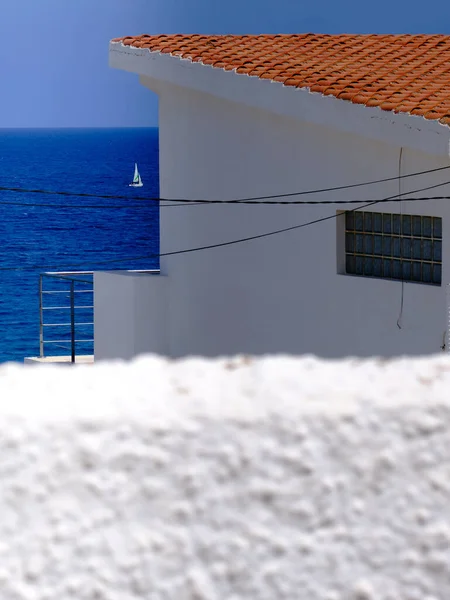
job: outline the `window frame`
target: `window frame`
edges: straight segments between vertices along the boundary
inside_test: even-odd
[[[337,273],[349,276],[426,285],[442,287],[443,245],[443,218],[435,215],[368,211],[337,210]]]

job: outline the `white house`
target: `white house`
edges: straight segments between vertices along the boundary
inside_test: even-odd
[[[146,351],[176,357],[194,354],[212,356],[240,353],[312,353],[325,357],[436,353],[443,347],[447,321],[446,288],[450,278],[449,243],[450,199],[408,201],[408,197],[450,196],[450,36],[372,35],[218,36],[182,35],[128,37],[110,42],[110,66],[139,75],[141,84],[159,95],[160,196],[167,199],[224,200],[271,196],[367,183],[358,187],[283,198],[292,205],[210,204],[161,202],[161,274],[137,275],[114,272],[95,274],[95,358],[127,358]],[[325,218],[322,222],[253,240],[179,254],[165,254],[249,238]],[[345,216],[344,212],[383,198],[398,198]],[[296,201],[333,201],[339,204],[292,204]]]

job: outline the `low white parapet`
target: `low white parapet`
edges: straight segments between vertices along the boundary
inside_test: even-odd
[[[167,282],[168,278],[157,271],[138,272],[128,271],[94,272],[94,351],[95,361],[121,359],[129,360],[142,353],[153,353],[169,355],[169,337],[167,317],[168,311]]]
[[[67,369],[60,367],[31,368],[12,364],[0,368],[0,597],[17,599],[192,600],[250,599],[255,600],[445,600],[450,597],[450,362],[442,357],[422,360],[321,362],[312,358],[276,358],[171,361],[149,356],[129,364],[117,362]]]
[[[94,362],[94,355],[78,355],[75,357],[75,361],[73,364],[72,362],[71,356],[56,356],[34,357],[29,357],[24,359],[24,364],[31,364],[35,365],[40,364],[66,365],[93,364]]]

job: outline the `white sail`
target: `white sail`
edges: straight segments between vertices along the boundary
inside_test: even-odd
[[[129,184],[131,188],[132,187],[141,187],[144,185],[143,184],[138,168],[137,163],[135,163],[135,168],[133,180],[131,184]]]

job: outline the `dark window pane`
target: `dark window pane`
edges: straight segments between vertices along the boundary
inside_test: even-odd
[[[397,279],[401,279],[402,277],[402,270],[401,266],[402,264],[400,260],[393,260],[393,278]]]
[[[432,278],[431,271],[431,264],[429,263],[423,263],[422,266],[422,278],[423,282],[427,283],[431,283]]]
[[[409,261],[403,261],[402,264],[402,276],[403,280],[407,281],[411,280],[412,271],[411,262]]]
[[[355,239],[355,252],[359,253],[363,253],[363,244],[364,236],[361,234],[356,234]]]
[[[349,252],[354,252],[355,250],[355,237],[353,233],[346,233],[346,251]]]
[[[401,239],[399,238],[393,238],[393,243],[392,256],[400,258],[401,256]]]
[[[411,220],[411,215],[403,215],[402,218],[402,231],[403,235],[410,236],[411,236],[412,231]]]
[[[354,274],[355,272],[355,257],[351,255],[347,255],[346,258],[346,273],[350,274]]]
[[[365,257],[364,262],[364,275],[368,276],[372,276],[373,274],[373,258],[369,257]]]
[[[433,246],[433,260],[435,261],[439,261],[439,263],[442,259],[442,241],[438,240],[434,240],[432,244]]]
[[[393,224],[393,233],[399,235],[401,234],[401,216],[399,215],[394,215],[392,216]]]
[[[383,255],[386,256],[391,256],[392,254],[392,238],[386,235],[383,239]]]
[[[364,235],[364,253],[369,254],[373,254],[373,236],[369,234],[368,235]]]
[[[356,255],[355,262],[355,273],[359,275],[362,275],[363,273],[363,257],[357,256]]]
[[[374,238],[374,254],[381,255],[382,253],[383,246],[382,245],[382,236],[380,235],[375,235]]]
[[[381,233],[382,231],[382,214],[380,213],[373,213],[373,231],[377,233]]]
[[[373,231],[372,214],[371,212],[365,212],[364,215],[364,231],[368,232],[372,232]]]
[[[357,211],[352,214],[354,214],[354,218],[355,230],[359,231],[363,231],[363,213]]]
[[[383,233],[388,234],[392,233],[392,228],[391,215],[389,214],[383,214]]]
[[[441,277],[442,277],[441,273],[442,269],[441,265],[437,264],[433,265],[432,279],[433,283],[437,284],[441,284]]]
[[[432,221],[431,217],[423,217],[423,221],[422,224],[423,228],[422,231],[422,235],[425,237],[431,237],[432,233]]]
[[[345,215],[346,229],[351,231],[354,230],[354,213],[352,212],[346,212]]]
[[[383,276],[386,278],[391,278],[392,276],[392,262],[393,261],[384,259],[383,262]]]
[[[375,258],[374,261],[373,271],[373,275],[376,277],[381,277],[382,275],[382,262],[381,258]]]
[[[433,218],[433,236],[437,238],[442,238],[442,219],[438,217],[434,217],[436,218]]]
[[[431,240],[423,240],[422,244],[423,254],[423,259],[426,260],[431,260],[432,258],[432,244]]]
[[[421,258],[421,252],[422,244],[421,240],[417,240],[415,239],[413,240],[412,249],[412,257],[415,259],[420,260]]]
[[[407,259],[411,258],[411,248],[412,244],[411,243],[411,239],[407,238],[403,238],[402,241],[402,257]]]
[[[413,216],[413,235],[416,236],[420,237],[421,235],[421,217],[419,216]]]
[[[413,281],[421,281],[421,263],[419,262],[413,262],[412,267],[412,277]]]

